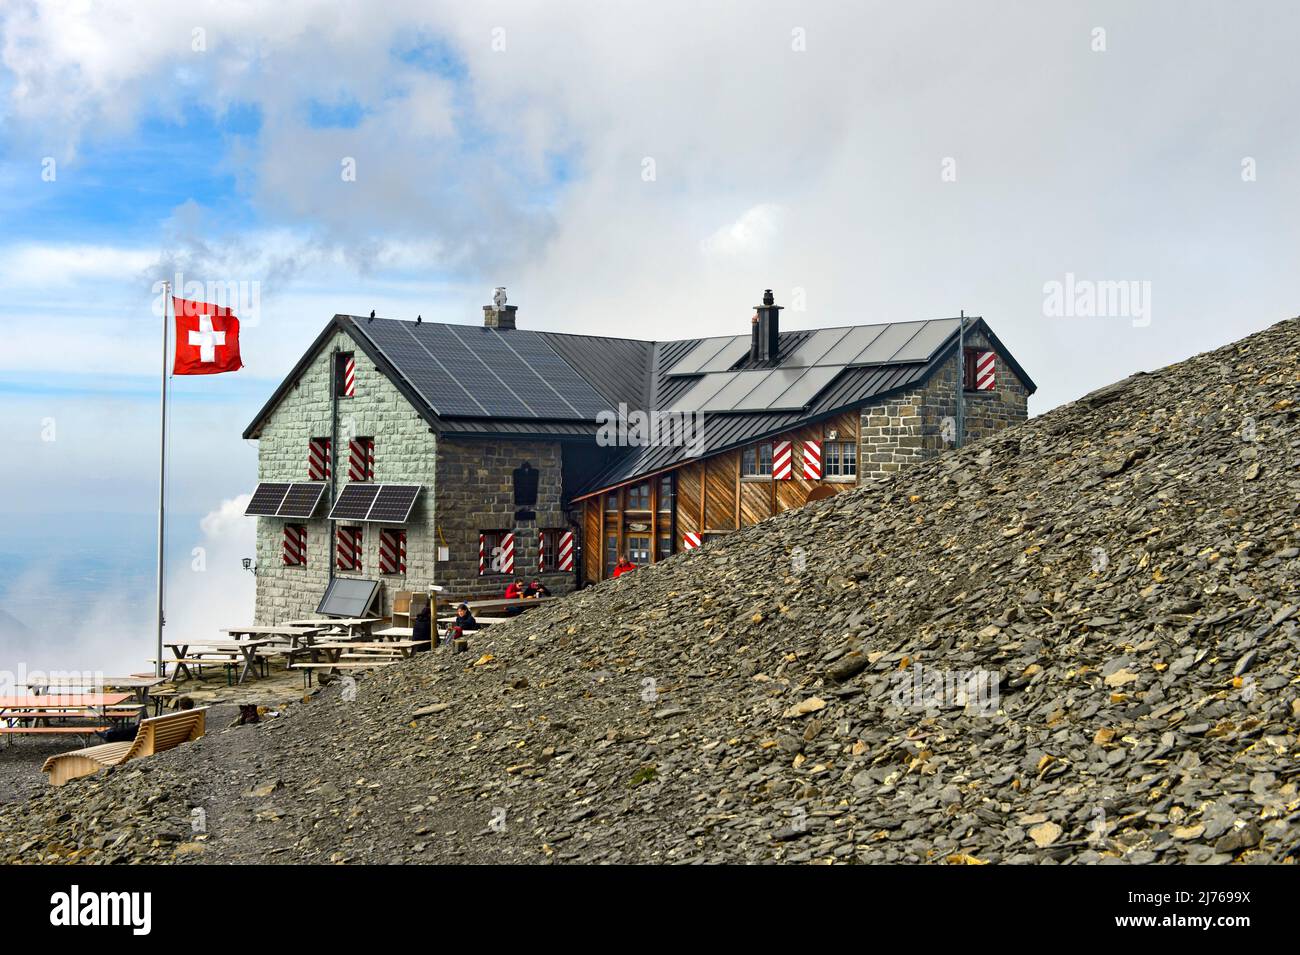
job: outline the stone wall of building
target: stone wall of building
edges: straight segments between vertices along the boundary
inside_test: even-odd
[[[384,525],[363,524],[362,570],[336,575],[383,580],[383,609],[387,614],[395,591],[425,589],[434,582],[436,553],[433,532],[436,438],[419,414],[346,334],[340,332],[321,351],[265,422],[259,441],[259,481],[308,481],[308,442],[315,437],[331,437],[333,360],[336,352],[350,352],[356,357],[356,396],[339,398],[334,460],[336,487],[340,493],[348,482],[348,442],[352,436],[375,438],[375,482],[423,486],[407,527],[406,577],[379,574],[379,537]],[[266,623],[313,615],[327,586],[335,552],[328,515],[331,502],[327,497],[314,519],[307,522],[307,565],[284,566],[282,556],[284,524],[297,522],[275,517],[258,517],[256,621]]]
[[[859,480],[864,481],[891,474],[954,446],[957,399],[961,367],[960,356],[954,354],[922,386],[891,396],[885,402],[862,408],[859,447]],[[1025,385],[999,356],[995,374],[995,388],[990,391],[965,391],[965,439],[968,444],[1027,419],[1028,392]],[[982,332],[974,331],[966,337],[967,347],[988,349],[989,345]]]
[[[555,594],[573,589],[575,572],[538,573],[538,530],[575,529],[562,507],[562,443],[533,440],[464,439],[444,436],[439,445],[436,509],[440,517],[438,525],[439,542],[447,547],[449,560],[437,563],[436,576],[445,597],[501,595],[511,576],[492,571],[492,554],[487,554],[488,574],[479,574],[479,535],[486,531],[513,531],[515,535],[514,577],[529,579],[540,577]],[[534,519],[518,520],[514,500],[514,470],[526,462],[538,470],[538,496]]]

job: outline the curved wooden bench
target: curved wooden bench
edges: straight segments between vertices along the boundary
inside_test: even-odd
[[[140,722],[135,740],[103,744],[61,754],[48,758],[42,767],[42,771],[48,774],[50,784],[60,786],[69,780],[96,773],[109,767],[120,765],[132,759],[150,756],[204,736],[206,706],[146,719]]]

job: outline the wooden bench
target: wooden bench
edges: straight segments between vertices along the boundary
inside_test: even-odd
[[[181,711],[140,721],[134,741],[103,744],[49,757],[43,765],[41,770],[48,774],[50,784],[60,786],[69,780],[96,773],[105,768],[120,765],[132,759],[150,756],[204,736],[205,731],[206,707]]]
[[[317,670],[333,671],[347,669],[368,669],[393,665],[398,660],[379,657],[361,662],[346,662],[342,661],[310,663],[294,663],[290,665],[291,668],[303,671],[305,685],[310,685],[313,672]]]

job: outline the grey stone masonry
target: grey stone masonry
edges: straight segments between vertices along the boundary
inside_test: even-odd
[[[339,492],[348,482],[348,448],[350,437],[375,438],[375,482],[414,485],[422,487],[407,528],[406,576],[379,575],[379,539],[384,525],[363,523],[362,570],[336,575],[383,580],[383,610],[388,613],[395,591],[425,589],[435,581],[433,525],[437,442],[428,425],[388,379],[381,374],[348,335],[339,332],[320,352],[264,423],[259,441],[259,481],[308,481],[309,440],[320,437],[334,437],[334,475]],[[282,556],[285,523],[302,523],[273,517],[258,517],[256,621],[269,623],[313,615],[326,588],[335,551],[327,515],[332,502],[327,498],[307,527],[307,565],[285,567]],[[331,419],[334,353],[352,353],[356,361],[355,396],[338,398],[337,431]]]
[[[919,387],[890,396],[884,402],[862,408],[859,447],[859,482],[890,474],[955,446],[958,390],[960,383],[961,359],[955,353]],[[1028,388],[999,356],[997,360],[993,391],[965,391],[965,442],[969,443],[1027,419]],[[966,347],[989,349],[985,335],[977,331],[967,334]]]
[[[562,504],[562,443],[533,440],[462,439],[445,437],[440,441],[437,468],[437,499],[439,543],[447,546],[450,559],[437,565],[437,583],[444,588],[444,597],[501,595],[511,577],[491,571],[491,553],[488,557],[489,573],[479,574],[479,535],[486,531],[513,531],[515,535],[515,576],[529,580],[539,576],[555,594],[571,591],[576,577],[573,572],[538,574],[538,530],[562,530],[571,528]],[[538,497],[533,520],[517,520],[514,499],[514,470],[526,462],[538,470]]]

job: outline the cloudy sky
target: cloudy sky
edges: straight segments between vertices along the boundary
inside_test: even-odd
[[[184,282],[247,283],[243,373],[176,382],[173,504],[197,540],[200,519],[254,484],[256,449],[238,437],[257,407],[334,312],[478,322],[493,285],[505,285],[528,327],[662,338],[743,331],[763,288],[774,288],[788,328],[972,314],[984,315],[1041,386],[1030,409],[1037,414],[1117,378],[1217,346],[1297,313],[1296,271],[1300,234],[1300,74],[1293,65],[1300,13],[1291,3],[692,3],[112,2],[6,1],[0,8],[0,308],[6,347],[0,350],[1,439],[24,463],[0,471],[0,507],[12,527],[39,535],[111,510],[147,540],[155,490],[159,325],[153,283],[181,272]],[[1128,311],[1056,314],[1044,289],[1073,281],[1133,283]]]

